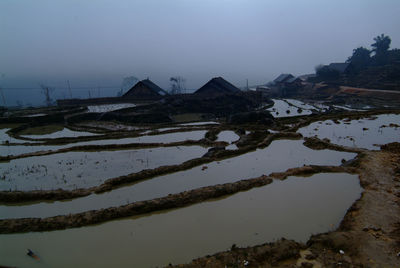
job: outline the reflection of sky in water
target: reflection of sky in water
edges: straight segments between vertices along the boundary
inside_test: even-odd
[[[283,117],[287,117],[303,115],[307,115],[312,114],[312,110],[302,109],[301,113],[300,111],[299,113],[299,108],[288,104],[287,102],[283,100],[273,99],[274,103],[273,107],[266,109],[271,112],[272,116],[277,117],[275,118]],[[286,112],[289,111],[289,113]]]
[[[340,124],[336,124],[331,120],[321,121],[315,122],[306,127],[299,129],[298,132],[307,137],[316,136],[321,139],[328,138],[333,143],[341,145],[375,150],[379,150],[379,146],[374,146],[374,144],[384,144],[392,142],[400,142],[400,128],[394,126],[390,127],[390,124],[400,124],[400,115],[392,114],[384,114],[382,115],[373,116],[377,119],[370,120],[373,118],[364,118],[360,120],[339,120]]]
[[[178,147],[168,147],[147,149],[133,150],[89,152],[71,152],[42,156],[30,157],[12,160],[7,163],[0,163],[0,190],[25,190],[56,189],[60,188],[64,189],[87,188],[93,186],[99,185],[107,179],[141,171],[144,169],[151,169],[165,165],[179,164],[190,159],[200,157],[207,152],[207,149],[199,146],[182,146]]]
[[[64,130],[54,132],[49,134],[37,135],[21,135],[21,137],[23,137],[35,139],[49,139],[58,138],[69,137],[73,137],[90,136],[99,135],[99,134],[88,132],[78,131],[74,131],[67,128],[62,129]]]
[[[97,113],[113,111],[125,108],[135,107],[136,106],[135,104],[127,103],[124,103],[120,104],[111,104],[97,105],[87,106],[88,110],[88,112],[93,112]]]
[[[240,138],[234,131],[221,131],[218,135],[217,141],[223,141],[229,143],[229,144],[236,141]]]
[[[258,177],[264,174],[267,175],[273,172],[281,172],[294,167],[299,167],[310,164],[317,165],[339,165],[342,159],[348,160],[354,158],[357,154],[325,150],[312,150],[304,146],[302,140],[278,140],[271,143],[271,145],[264,149],[260,149],[243,155],[203,165],[187,170],[161,176],[131,185],[116,189],[112,191],[97,195],[92,195],[70,201],[50,203],[43,203],[26,206],[0,206],[0,215],[3,217],[41,217],[72,213],[95,209],[121,205],[131,202],[150,199],[165,196],[171,193],[175,193],[206,186],[227,183],[245,179]],[[203,169],[204,165],[208,168]]]
[[[361,189],[356,175],[334,173],[330,174],[318,174],[307,178],[291,177],[284,181],[275,181],[271,184],[235,194],[226,198],[197,204],[182,208],[109,222],[97,225],[58,231],[0,235],[0,257],[3,265],[11,265],[21,267],[35,267],[36,263],[27,257],[20,257],[27,248],[32,248],[43,260],[36,266],[41,267],[114,267],[117,262],[119,267],[163,267],[171,263],[185,263],[197,257],[229,249],[233,243],[240,247],[251,246],[273,241],[282,237],[303,242],[307,241],[311,234],[326,232],[336,228],[352,203],[360,197]],[[67,255],[62,249],[68,249]]]
[[[0,155],[4,156],[9,155],[17,155],[27,153],[50,150],[55,150],[63,148],[67,148],[75,146],[90,145],[99,145],[118,144],[141,143],[167,143],[183,141],[188,140],[199,140],[203,138],[206,132],[205,130],[200,130],[196,131],[180,132],[156,135],[136,137],[134,138],[110,139],[99,140],[95,140],[83,142],[72,143],[64,145],[57,145],[29,146],[18,146],[20,145],[12,146],[0,146]]]

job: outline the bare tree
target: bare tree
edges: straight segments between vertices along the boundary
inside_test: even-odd
[[[138,80],[139,79],[134,76],[130,76],[123,78],[123,79],[120,90],[117,94],[117,96],[122,96],[124,92],[125,92],[134,86]]]
[[[52,105],[52,101],[53,101],[50,95],[54,90],[55,89],[44,84],[40,84],[41,89],[41,93],[45,96],[45,102],[47,106],[51,106]]]
[[[183,79],[185,78],[179,76],[175,76],[170,78],[171,86],[171,94],[180,94],[185,91],[186,91],[185,85],[186,79]]]
[[[6,105],[6,102],[2,88],[0,86],[0,91],[4,105]]]

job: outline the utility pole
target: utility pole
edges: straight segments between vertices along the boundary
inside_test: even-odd
[[[246,79],[247,91],[249,90],[248,79]]]

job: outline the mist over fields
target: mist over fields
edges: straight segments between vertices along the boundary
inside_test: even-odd
[[[39,84],[45,84],[54,88],[53,98],[116,96],[124,77],[134,76],[140,79],[149,78],[163,88],[170,90],[169,77],[178,75],[186,79],[186,89],[197,89],[213,77],[220,75],[238,87],[245,86],[247,78],[250,85],[264,84],[273,79],[281,73],[290,73],[297,75],[312,73],[316,65],[345,61],[354,48],[361,46],[369,47],[372,38],[382,33],[389,35],[392,39],[392,47],[400,47],[399,18],[400,2],[395,0],[375,1],[360,0],[350,1],[320,1],[316,0],[300,1],[243,1],[186,1],[182,0],[164,1],[160,0],[140,1],[34,1],[23,0],[19,1],[3,0],[0,4],[0,83],[4,96],[0,100],[1,106],[28,105],[41,105],[44,101]],[[71,91],[66,80],[70,82]]]

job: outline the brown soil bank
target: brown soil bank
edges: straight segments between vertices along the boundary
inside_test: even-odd
[[[400,267],[400,174],[400,143],[395,143],[383,147],[381,152],[365,152],[357,168],[361,184],[365,189],[360,199],[354,203],[345,216],[340,226],[336,231],[312,236],[306,245],[285,240],[259,246],[244,248],[236,248],[234,245],[230,251],[218,253],[212,256],[208,256],[194,260],[188,264],[182,264],[174,267]]]

